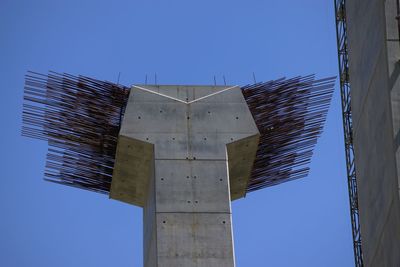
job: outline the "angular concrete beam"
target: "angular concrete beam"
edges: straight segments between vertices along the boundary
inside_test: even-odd
[[[147,192],[148,182],[153,172],[152,167],[154,164],[154,145],[150,143],[120,135],[118,141],[116,156],[110,193],[110,198],[138,206],[143,207]]]
[[[247,186],[250,178],[253,165],[255,160],[259,142],[259,133],[254,135],[250,136],[231,143],[227,144],[228,166],[230,186],[231,201],[245,197],[246,193]]]
[[[224,86],[196,86],[164,85],[160,86],[150,85],[132,86],[132,88],[118,142],[111,189],[110,198],[138,206],[143,207],[145,202],[148,180],[150,176],[151,160],[154,160],[154,144],[150,141],[154,141],[154,131],[149,126],[153,123],[155,128],[162,128],[164,133],[168,132],[172,136],[171,140],[158,140],[158,145],[163,146],[164,155],[174,152],[175,148],[171,141],[184,142],[186,125],[185,116],[186,112],[185,107],[194,106],[194,110],[204,109],[204,104],[215,114],[220,113],[218,103],[232,104],[229,111],[232,115],[229,122],[224,120],[223,116],[214,119],[217,126],[226,123],[233,123],[232,118],[236,119],[235,114],[241,114],[240,119],[252,122],[251,112],[246,108],[244,99],[238,87]],[[225,142],[228,158],[231,200],[235,200],[245,196],[247,185],[255,158],[259,140],[259,133],[254,123],[251,125],[245,134],[236,133],[236,137],[240,134],[239,140],[226,138],[218,141]],[[156,114],[149,122],[145,117],[141,118],[136,108],[131,106],[136,104],[146,109],[145,114]],[[179,111],[182,117],[180,121],[168,121],[164,114],[172,112],[176,116]],[[212,151],[216,144],[210,143],[204,144],[204,150]],[[214,129],[220,140],[223,135],[233,135]],[[241,106],[241,110],[235,113],[234,106],[235,102]],[[204,127],[206,123],[198,126],[200,131],[208,131]],[[152,103],[163,103],[158,109]],[[187,156],[180,156],[185,160]]]

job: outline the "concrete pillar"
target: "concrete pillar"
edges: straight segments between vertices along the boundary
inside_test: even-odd
[[[215,86],[133,86],[130,95],[123,121],[118,144],[110,197],[122,201],[143,207],[144,267],[208,266],[229,267],[235,266],[231,214],[231,199],[236,199],[244,196],[258,144],[258,131],[239,87]]]

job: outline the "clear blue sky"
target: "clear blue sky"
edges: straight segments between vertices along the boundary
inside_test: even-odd
[[[1,126],[0,247],[0,266],[11,267],[20,266],[61,267],[142,266],[142,209],[111,200],[106,196],[42,181],[47,143],[20,137],[24,75],[28,69],[44,73],[50,70],[84,75],[115,82],[120,71],[122,84],[143,83],[146,73],[152,80],[156,71],[159,83],[176,84],[212,84],[214,74],[221,85],[225,74],[228,84],[251,84],[254,71],[258,81],[314,73],[319,77],[338,75],[333,5],[333,0],[258,0],[237,1],[185,0],[151,1],[127,0],[123,1],[75,0],[0,0],[0,86],[2,93],[0,108]],[[319,140],[312,162],[310,175],[305,179],[291,182],[250,194],[246,198],[233,202],[233,217],[236,260],[239,267],[291,266],[312,267],[340,267],[353,266],[353,259],[338,85],[335,92],[324,133]]]

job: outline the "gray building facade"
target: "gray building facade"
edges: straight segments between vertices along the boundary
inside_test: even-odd
[[[400,51],[398,11],[399,7],[398,0],[369,0],[346,0],[346,7],[349,65],[349,78],[351,86],[351,91],[353,127],[353,140],[355,151],[355,158],[358,187],[358,195],[364,266],[400,266],[400,204],[399,200],[400,148]]]

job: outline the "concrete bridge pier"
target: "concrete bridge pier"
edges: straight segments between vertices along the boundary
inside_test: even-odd
[[[247,186],[258,145],[259,133],[239,87],[233,86],[145,86],[132,86],[119,137],[110,197],[125,202],[143,207],[144,245],[144,267],[151,267],[195,267],[235,267],[232,227],[231,201],[245,196]]]

